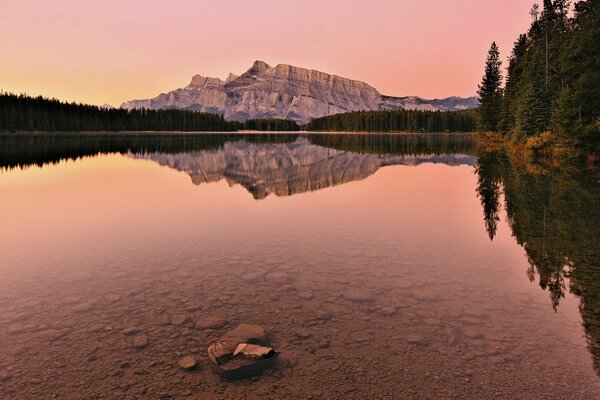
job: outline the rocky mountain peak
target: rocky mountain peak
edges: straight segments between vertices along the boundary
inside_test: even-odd
[[[187,87],[161,94],[152,99],[134,100],[121,104],[125,109],[142,108],[156,109],[175,108],[222,114],[226,119],[242,121],[252,118],[268,118],[291,119],[303,124],[314,118],[339,113],[366,110],[383,110],[404,109],[449,111],[476,107],[478,103],[475,97],[465,99],[454,97],[446,99],[426,100],[416,96],[402,97],[385,96],[366,83],[329,74],[319,71],[282,64],[272,67],[264,61],[256,60],[249,69],[240,76],[230,73],[226,80],[195,75]]]
[[[265,62],[260,60],[256,60],[250,68],[251,69],[248,69],[246,73],[256,75],[261,74],[272,69],[270,65]]]
[[[235,74],[231,73],[230,72],[225,82],[227,83],[232,81],[238,78],[239,78],[239,76]]]
[[[194,75],[191,81],[189,86],[212,87],[217,87],[222,86],[225,82],[218,78],[204,77],[200,75]]]

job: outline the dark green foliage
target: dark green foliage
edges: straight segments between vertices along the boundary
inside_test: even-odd
[[[600,153],[600,0],[582,0],[575,3],[573,16],[569,17],[569,2],[565,0],[544,0],[542,12],[532,10],[533,21],[528,32],[519,37],[510,56],[506,81],[497,131],[502,132],[514,142],[522,142],[530,136],[549,130],[553,132],[558,143],[587,152]]]
[[[32,97],[0,92],[0,131],[46,131],[50,132],[59,131],[233,131],[244,129],[271,131],[287,131],[300,130],[295,121],[269,119],[249,120],[244,123],[233,121],[225,121],[222,116],[210,113],[204,113],[175,109],[164,109],[160,110],[138,109],[131,110],[102,108],[90,105],[62,102],[58,100],[39,97]]]
[[[399,110],[391,111],[364,111],[338,114],[314,119],[302,128],[309,131],[332,131],[379,132],[474,132],[477,115],[475,110],[456,111],[452,112],[430,111]]]
[[[271,119],[248,119],[243,124],[243,129],[247,130],[270,131],[298,131],[300,128],[298,124],[293,120]]]
[[[158,110],[138,109],[132,110],[100,108],[96,106],[72,103],[67,103],[54,99],[47,99],[40,96],[35,98],[24,95],[16,95],[8,93],[0,93],[0,131],[168,131],[232,131],[238,128],[237,124],[225,121],[220,115],[172,109]]]
[[[486,62],[485,72],[481,84],[478,89],[479,103],[480,101],[479,112],[479,117],[478,130],[481,132],[496,131],[500,120],[502,97],[502,90],[501,86],[503,77],[500,69],[501,65],[499,50],[495,42],[493,42],[489,50]]]

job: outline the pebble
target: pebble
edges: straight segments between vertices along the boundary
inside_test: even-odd
[[[139,328],[135,327],[129,327],[122,330],[122,334],[129,336],[137,334],[141,332],[141,331]]]
[[[315,317],[317,320],[326,321],[331,319],[332,317],[330,313],[321,311],[316,313]]]
[[[382,308],[378,310],[378,312],[380,315],[387,316],[392,316],[396,314],[397,313],[397,309],[394,307],[382,307]]]
[[[134,347],[137,348],[142,348],[146,346],[148,342],[148,338],[146,335],[142,334],[134,337]]]
[[[474,329],[470,328],[466,328],[462,330],[462,334],[466,337],[470,339],[480,339],[484,337],[484,335]]]
[[[107,294],[105,297],[106,300],[112,302],[116,302],[120,300],[121,296],[117,294]]]
[[[426,345],[425,340],[423,336],[419,334],[414,333],[410,333],[407,338],[407,342],[410,344],[419,345]]]
[[[189,321],[189,317],[185,315],[181,314],[178,314],[171,316],[170,320],[171,324],[177,326],[181,326],[185,324],[185,323]]]
[[[12,373],[11,375],[8,371],[0,371],[0,382],[5,382],[9,381],[12,377]]]
[[[190,356],[186,356],[181,359],[178,364],[183,369],[187,371],[191,371],[197,367],[197,363],[194,357]]]
[[[294,331],[294,334],[297,338],[302,339],[306,339],[312,336],[312,332],[310,330],[303,328],[299,328]]]
[[[299,294],[298,295],[301,299],[306,300],[311,300],[314,296],[314,294],[310,292],[306,292],[302,291],[297,293]]]

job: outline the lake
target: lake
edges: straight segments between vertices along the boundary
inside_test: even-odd
[[[0,398],[41,399],[193,398],[212,399],[382,399],[415,398],[600,399],[600,172],[581,166],[554,166],[516,160],[478,145],[472,135],[278,134],[163,135],[25,134],[0,136]],[[279,353],[276,362],[254,378],[224,380],[212,370],[206,348],[239,324],[257,324],[265,329],[269,344]],[[195,358],[197,368],[187,372],[178,363],[187,355]]]

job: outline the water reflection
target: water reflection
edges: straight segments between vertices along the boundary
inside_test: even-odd
[[[157,153],[177,154],[196,151],[221,149],[228,143],[241,141],[253,144],[270,144],[291,143],[298,139],[301,135],[284,133],[266,134],[178,134],[94,134],[90,133],[50,134],[24,133],[26,134],[0,134],[0,169],[23,168],[34,165],[39,166],[57,163],[62,160],[74,160],[95,155],[115,153],[125,154],[130,153],[136,154]],[[311,143],[329,148],[360,153],[372,153],[408,155],[430,154],[434,155],[455,154],[464,154],[475,155],[474,135],[466,134],[393,135],[389,134],[355,135],[345,135],[331,134],[325,135],[305,134]]]
[[[151,160],[163,165],[189,174],[194,184],[216,182],[225,179],[230,185],[239,184],[246,188],[256,199],[262,199],[272,193],[278,196],[285,196],[317,190],[366,178],[374,173],[381,167],[392,165],[417,165],[425,162],[452,165],[474,165],[476,160],[475,156],[460,154],[396,154],[361,153],[334,149],[313,144],[308,138],[303,137],[289,143],[254,143],[243,140],[226,143],[218,149],[174,154],[162,153],[131,154],[133,158]]]
[[[490,238],[494,238],[502,194],[510,228],[517,242],[525,249],[529,264],[527,276],[530,281],[537,281],[540,287],[549,293],[551,305],[556,310],[568,290],[580,298],[580,312],[597,373],[600,374],[600,247],[597,242],[600,237],[600,175],[598,171],[588,169],[584,166],[564,166],[559,168],[541,164],[521,162],[512,159],[500,152],[480,152],[477,169],[479,183],[478,192],[483,208],[485,224]]]
[[[600,196],[598,172],[576,167],[559,169],[515,162],[501,153],[478,152],[471,135],[79,135],[0,135],[0,327],[0,397],[17,398],[20,393],[74,395],[78,398],[122,398],[201,395],[205,398],[248,398],[263,395],[279,398],[410,398],[595,398],[600,392],[600,381],[594,375],[600,364],[600,278],[597,246]],[[256,381],[235,385],[221,382],[205,366],[206,346],[227,329],[248,320],[262,324],[273,333],[274,345],[288,358],[279,370]],[[190,351],[198,355],[203,367],[192,375],[178,370],[177,359]],[[150,337],[143,351],[132,347],[131,338],[121,332],[133,326]],[[215,319],[227,319],[229,325],[204,331],[197,328]],[[524,270],[551,298],[524,279]],[[246,188],[229,188],[223,181]],[[312,191],[311,196],[293,195]]]

